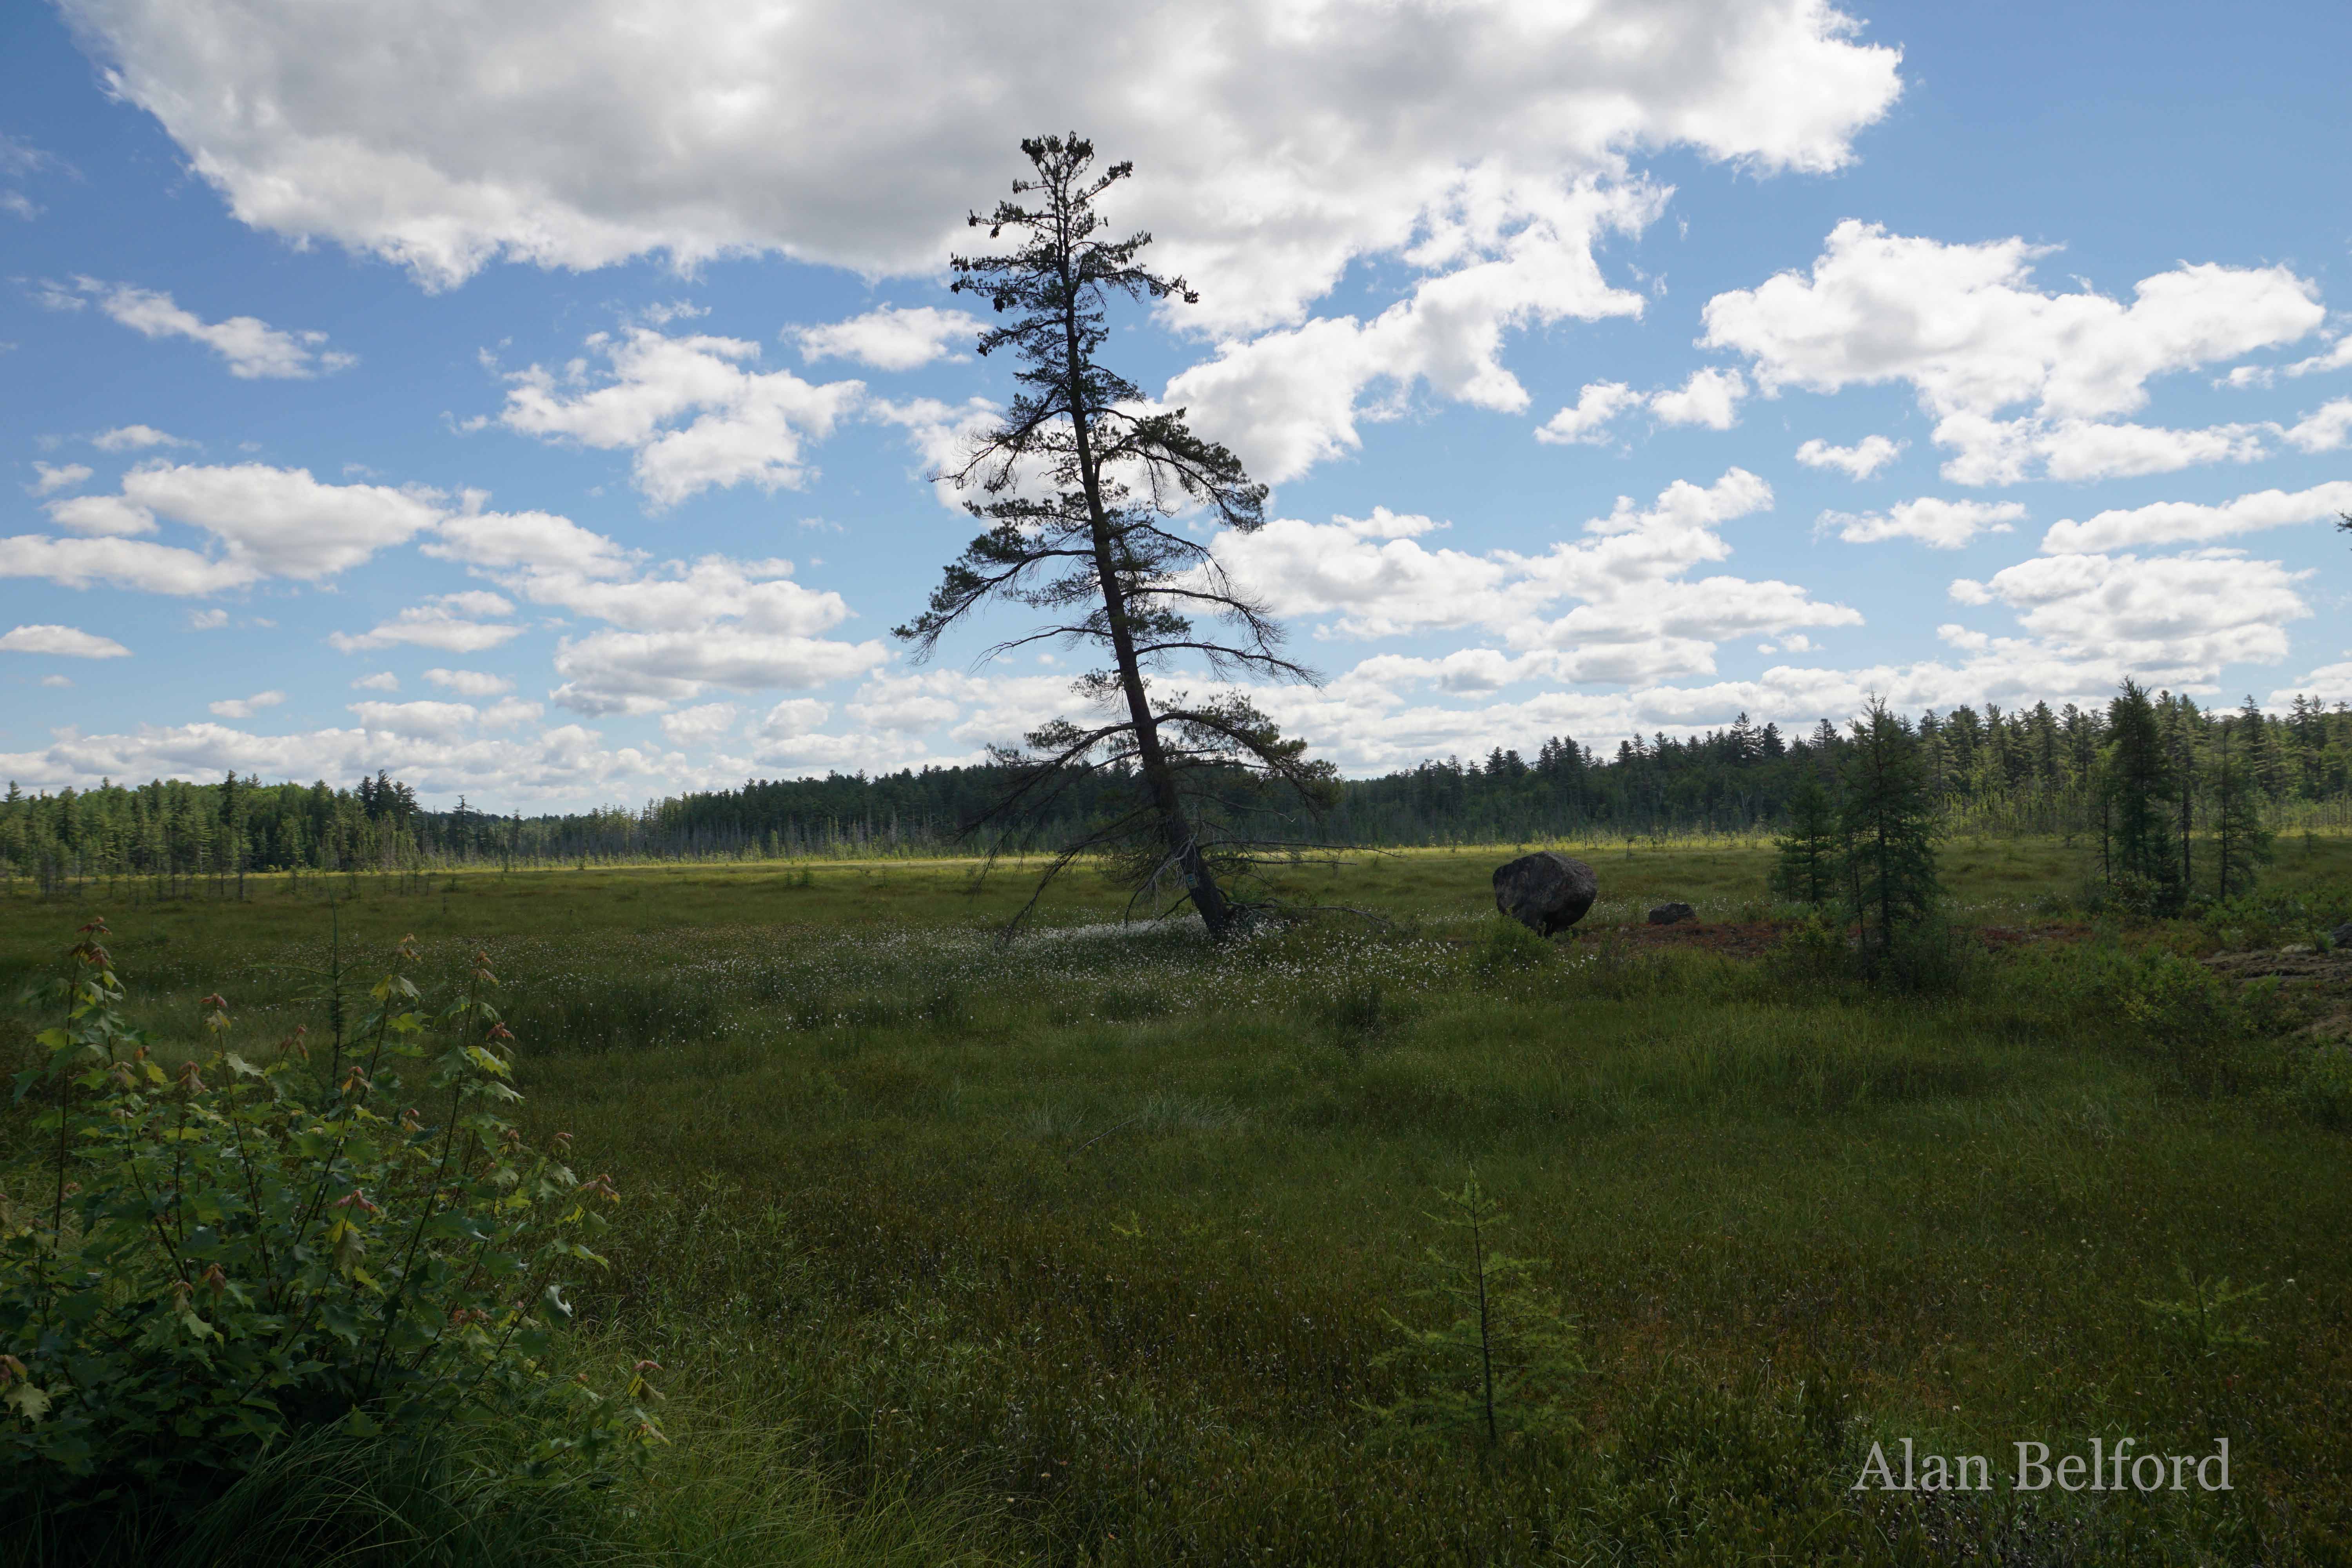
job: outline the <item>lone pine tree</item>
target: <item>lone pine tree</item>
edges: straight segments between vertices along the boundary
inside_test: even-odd
[[[1314,680],[1312,672],[1281,655],[1283,630],[1181,523],[1194,513],[1239,534],[1262,527],[1265,493],[1230,450],[1191,431],[1182,411],[1152,408],[1138,386],[1099,362],[1110,300],[1198,301],[1185,281],[1141,267],[1148,232],[1112,240],[1095,201],[1132,172],[1127,162],[1094,173],[1094,146],[1074,133],[1024,141],[1035,177],[1013,182],[1014,198],[968,220],[995,238],[1020,237],[1010,253],[953,258],[954,290],[985,296],[1002,321],[980,335],[979,353],[1013,352],[1021,390],[997,425],[975,437],[960,466],[940,476],[980,495],[966,507],[988,526],[946,570],[924,613],[895,632],[926,658],[949,629],[998,601],[1045,613],[1045,622],[985,650],[982,659],[1038,643],[1086,648],[1104,661],[1074,686],[1093,713],[1054,721],[1027,735],[1025,750],[997,749],[1008,786],[970,828],[1040,819],[1085,778],[1132,780],[1133,789],[1057,854],[1040,887],[1080,854],[1110,856],[1143,891],[1172,874],[1214,937],[1227,934],[1244,913],[1223,888],[1265,845],[1261,835],[1236,827],[1269,797],[1318,811],[1336,795],[1334,770],[1231,689],[1196,700],[1168,684],[1181,660],[1217,679]]]

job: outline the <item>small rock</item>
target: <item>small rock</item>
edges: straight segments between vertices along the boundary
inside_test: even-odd
[[[1696,910],[1688,902],[1670,901],[1652,908],[1647,914],[1648,922],[1654,925],[1667,925],[1696,919]]]
[[[2336,928],[2330,934],[2330,940],[2334,948],[2338,951],[2352,950],[2352,921],[2348,921]]]
[[[1588,912],[1597,897],[1597,875],[1586,862],[1549,850],[1526,856],[1499,867],[1492,877],[1497,910],[1547,937],[1571,927]]]

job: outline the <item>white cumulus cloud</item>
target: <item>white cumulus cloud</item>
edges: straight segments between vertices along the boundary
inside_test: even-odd
[[[594,334],[587,345],[605,367],[593,375],[582,362],[559,374],[536,365],[514,374],[499,422],[518,432],[633,453],[635,483],[656,507],[670,507],[706,489],[752,483],[770,491],[801,487],[809,475],[802,455],[805,442],[823,439],[865,396],[859,381],[812,384],[786,371],[761,372],[745,367],[760,355],[757,342],[708,335],[672,337],[641,326],[618,336]]]
[[[327,640],[336,650],[347,653],[400,646],[417,646],[456,654],[477,653],[497,647],[519,635],[523,628],[490,618],[512,613],[512,605],[495,594],[470,592],[437,596],[430,603],[401,610],[394,618],[361,634],[331,633]]]
[[[1606,444],[1609,426],[1620,414],[1643,405],[1646,397],[1622,382],[1590,383],[1580,388],[1577,403],[1562,408],[1535,432],[1537,440],[1548,444]]]
[[[2063,520],[2048,529],[2041,548],[2053,554],[2089,553],[2131,547],[2210,542],[2273,528],[2331,520],[2352,510],[2352,481],[2333,481],[2292,493],[2274,489],[2243,495],[2225,503],[2158,502],[2137,508],[2104,510],[2084,521]]]
[[[434,667],[425,671],[425,679],[430,683],[468,698],[492,697],[513,691],[514,682],[509,679],[485,672]]]
[[[1853,447],[1837,447],[1819,438],[1807,439],[1795,453],[1796,460],[1806,467],[1843,471],[1856,481],[1865,480],[1897,458],[1906,445],[1881,435],[1872,434]]]
[[[134,424],[107,430],[90,438],[91,446],[104,451],[143,450],[159,447],[191,447],[196,444],[143,424]]]
[[[713,744],[728,733],[740,713],[732,703],[716,702],[698,705],[662,715],[660,724],[665,738],[671,745],[685,749],[701,749]]]
[[[129,657],[131,650],[115,640],[60,624],[18,625],[0,637],[0,651],[86,658],[106,658]]]
[[[2151,560],[2126,553],[2062,553],[2046,555],[2006,568],[1981,584],[1964,579],[1953,584],[1953,596],[1964,603],[2003,603],[2015,611],[2022,626],[2063,653],[2112,660],[2152,681],[2179,685],[2212,680],[2225,663],[2277,661],[2288,653],[2287,624],[2312,613],[2294,585],[2311,574],[2218,548]]]
[[[348,367],[356,361],[352,355],[324,349],[327,334],[314,331],[291,332],[274,328],[254,316],[236,316],[210,323],[177,304],[170,293],[83,279],[77,285],[94,297],[106,315],[150,338],[178,337],[196,342],[220,354],[234,376],[246,379],[307,378]]]
[[[452,0],[425,35],[397,10],[272,0],[66,0],[121,96],[153,114],[247,224],[375,252],[446,286],[498,256],[576,268],[661,251],[680,261],[765,249],[871,273],[929,273],[969,237],[961,216],[999,194],[1041,102],[1142,173],[1120,219],[1158,232],[1176,268],[1213,287],[1235,320],[1262,324],[1294,316],[1361,253],[1404,247],[1475,170],[1515,190],[1555,188],[1616,171],[1630,151],[1677,143],[1762,170],[1836,168],[1900,91],[1897,50],[1862,42],[1855,23],[1821,0],[1697,0],[1663,12],[1647,0],[1341,3],[1300,9],[1232,0],[1159,0],[1120,13],[1120,47],[1102,50],[1094,8],[999,0],[586,0],[560,13],[485,0]]]
[[[2284,439],[2302,451],[2315,453],[2334,450],[2343,447],[2352,436],[2352,397],[2331,401],[2281,432]]]
[[[1358,637],[1393,636],[1452,627],[1478,627],[1541,659],[1524,667],[1559,680],[1620,682],[1712,668],[1715,647],[1728,638],[1799,627],[1859,624],[1861,616],[1848,606],[1819,603],[1796,584],[1719,575],[1693,578],[1692,569],[1729,556],[1719,525],[1770,507],[1771,488],[1754,474],[1734,468],[1710,487],[1676,480],[1647,508],[1622,497],[1609,516],[1588,521],[1578,537],[1533,556],[1506,550],[1476,553],[1423,542],[1440,527],[1428,518],[1376,510],[1371,517],[1316,524],[1278,519],[1250,536],[1219,535],[1215,550],[1234,578],[1284,616],[1330,616],[1328,631]]]
[[[1935,549],[1960,549],[1982,533],[2006,533],[2028,514],[2021,504],[1921,498],[1894,504],[1884,513],[1852,514],[1832,511],[1822,513],[1818,525],[1822,530],[1835,529],[1842,541],[1864,543],[1907,538]]]
[[[53,465],[37,460],[32,464],[37,475],[37,481],[26,489],[35,496],[44,496],[59,489],[76,487],[90,478],[94,470],[85,465],[78,464]]]
[[[985,323],[965,311],[925,306],[907,310],[887,304],[854,318],[824,325],[790,329],[787,334],[796,340],[804,359],[846,358],[887,373],[912,370],[943,358],[963,359],[949,346],[950,340],[972,341]]]
[[[267,690],[247,698],[214,701],[208,705],[209,711],[219,718],[241,721],[252,719],[258,711],[284,703],[287,695],[281,690]]]
[[[1783,272],[1756,288],[1718,294],[1705,309],[1705,345],[1748,354],[1760,389],[1834,392],[1847,385],[1907,382],[1937,421],[1934,438],[1954,453],[1944,472],[1956,482],[2000,485],[2045,471],[2053,478],[2080,479],[2160,472],[2199,463],[2261,456],[2257,429],[2241,425],[2187,432],[2108,423],[2146,405],[2150,379],[2297,340],[2317,329],[2326,315],[2312,285],[2285,268],[2190,264],[2139,280],[2129,305],[2096,292],[2046,293],[2032,283],[2032,263],[2046,252],[2017,238],[1963,245],[1889,234],[1881,226],[1850,220],[1838,224],[1809,273]]]

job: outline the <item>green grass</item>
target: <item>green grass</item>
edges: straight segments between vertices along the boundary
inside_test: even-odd
[[[1617,941],[1651,901],[1682,897],[1712,921],[1761,916],[1764,848],[1595,851],[1605,899],[1573,942],[1547,946],[1496,930],[1486,881],[1505,851],[1417,852],[1282,872],[1291,900],[1387,912],[1391,925],[1343,916],[1218,952],[1183,933],[1087,930],[1124,900],[1091,876],[1071,879],[1044,911],[1063,931],[1003,948],[982,929],[1026,898],[1025,881],[944,862],[440,876],[410,889],[336,883],[345,938],[376,944],[413,931],[436,970],[480,939],[503,979],[531,1119],[621,1184],[610,1273],[583,1283],[583,1357],[660,1359],[674,1399],[673,1443],[648,1475],[566,1503],[573,1560],[696,1562],[1511,1563],[1995,1560],[2013,1563],[2343,1562],[2352,1542],[2352,1264],[2343,1247],[2352,1146],[2254,1083],[2220,1099],[2192,1094],[2096,984],[2106,938],[2052,911],[2083,882],[2084,856],[2057,845],[1960,844],[1945,857],[1963,922],[2072,929],[2084,939],[1978,960],[1951,995],[1898,999],[1792,984],[1769,966]],[[1497,1454],[1400,1445],[1365,1409],[1391,1396],[1389,1316],[1428,1321],[1413,1293],[1439,1194],[1474,1171],[1512,1214],[1506,1250],[1536,1258],[1590,1346],[1575,1442]],[[318,1022],[287,964],[322,947],[324,880],[255,882],[246,904],[101,904],[147,1023],[184,1035],[201,990],[226,988],[247,1038]],[[1900,1499],[1848,1490],[1871,1441],[2009,1458],[2025,1438],[2065,1451],[2129,1435],[2145,1449],[2203,1453],[2230,1437],[2238,1489],[2225,1496]],[[2267,1288],[2243,1321],[2265,1342],[2200,1359],[2167,1338],[2144,1300],[2179,1298],[2180,1268]],[[19,898],[0,907],[0,963],[26,967],[59,945],[83,906]],[[2323,902],[2352,881],[2352,842],[2286,845],[2272,887]]]

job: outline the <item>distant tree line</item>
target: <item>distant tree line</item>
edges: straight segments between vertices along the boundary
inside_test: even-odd
[[[447,865],[538,865],[656,859],[858,858],[940,854],[969,846],[959,831],[1003,797],[1003,770],[984,765],[747,784],[583,813],[526,816],[420,807],[412,787],[382,773],[342,788],[236,778],[28,794],[11,783],[0,805],[0,877],[37,880],[138,876],[173,890],[199,881],[220,887],[248,872],[384,872]],[[2053,836],[2082,845],[2130,896],[2162,910],[2190,897],[2247,886],[2270,834],[2299,827],[2352,827],[2352,707],[2296,697],[2284,715],[2200,709],[2189,699],[2129,685],[2106,709],[1963,707],[1898,721],[1916,746],[1925,798],[1943,833]],[[1499,747],[1480,761],[1436,760],[1381,777],[1344,782],[1320,831],[1325,841],[1392,847],[1570,840],[1780,836],[1806,813],[1835,809],[1811,792],[1833,792],[1856,742],[1827,721],[1795,737],[1741,720],[1693,737],[1627,740],[1606,756],[1563,735],[1543,742],[1532,759]],[[994,845],[1016,851],[1066,839],[1132,798],[1132,782],[1114,767],[1070,785],[1051,817]],[[1267,836],[1307,837],[1304,818],[1267,824]]]

